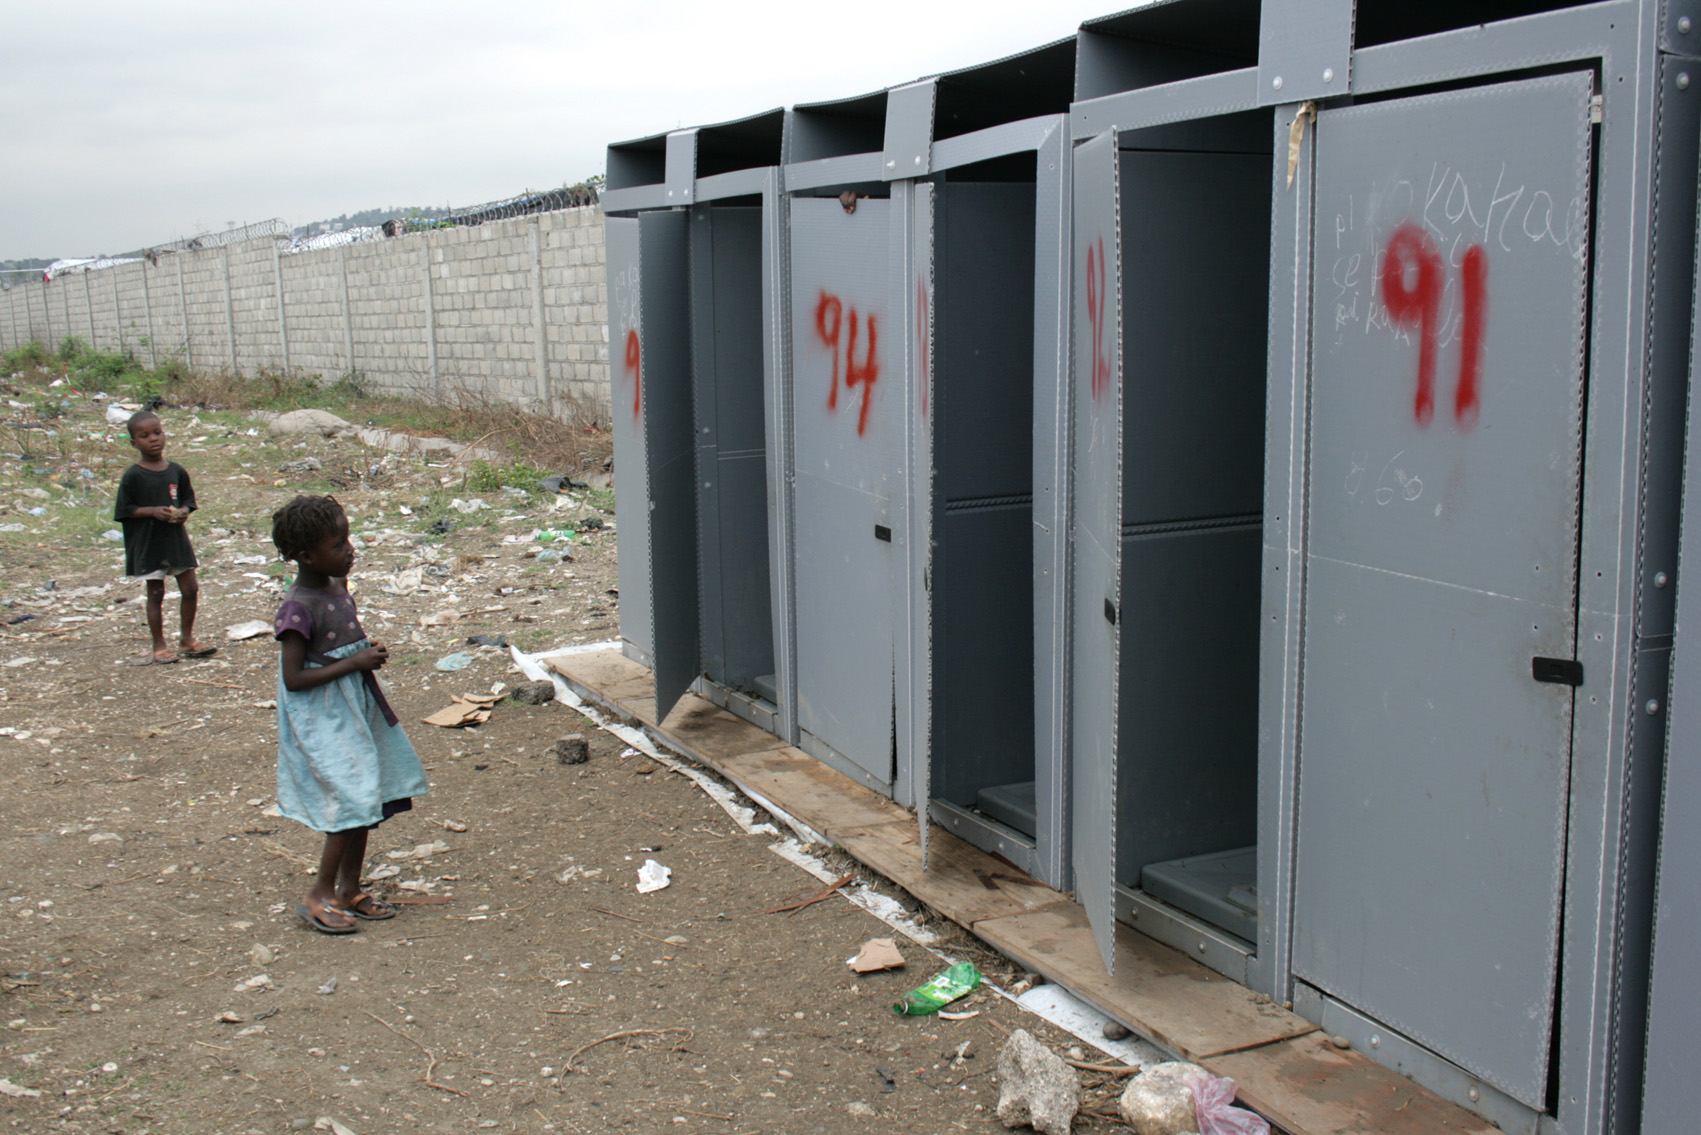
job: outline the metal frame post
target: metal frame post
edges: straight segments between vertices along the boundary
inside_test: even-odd
[[[291,369],[287,325],[285,295],[281,266],[281,245],[274,241],[274,283],[277,306],[282,370],[287,377]]]

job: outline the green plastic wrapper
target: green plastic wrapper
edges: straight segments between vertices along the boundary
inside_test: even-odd
[[[893,1005],[894,1012],[903,1015],[923,1016],[931,1014],[979,987],[982,977],[972,963],[964,962],[952,966],[904,996],[902,1000]]]

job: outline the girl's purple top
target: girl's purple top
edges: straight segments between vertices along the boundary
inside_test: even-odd
[[[353,600],[339,580],[331,580],[333,590],[318,590],[296,583],[288,592],[274,619],[274,637],[280,640],[285,632],[295,631],[307,639],[309,653],[325,655],[366,637],[361,627]]]

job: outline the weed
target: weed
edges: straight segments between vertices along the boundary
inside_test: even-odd
[[[467,487],[472,491],[481,493],[498,491],[508,487],[523,489],[529,493],[540,493],[538,482],[547,473],[523,461],[505,465],[494,465],[482,459],[474,461],[467,475]]]
[[[592,488],[587,491],[586,502],[589,506],[603,512],[613,514],[616,510],[615,505],[616,501],[614,488]]]
[[[49,356],[46,348],[38,341],[32,340],[0,356],[7,373],[46,366]]]

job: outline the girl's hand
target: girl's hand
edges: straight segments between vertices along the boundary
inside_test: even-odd
[[[372,671],[382,668],[386,663],[388,656],[387,647],[381,644],[377,644],[354,655],[350,660],[355,669],[365,671]]]

